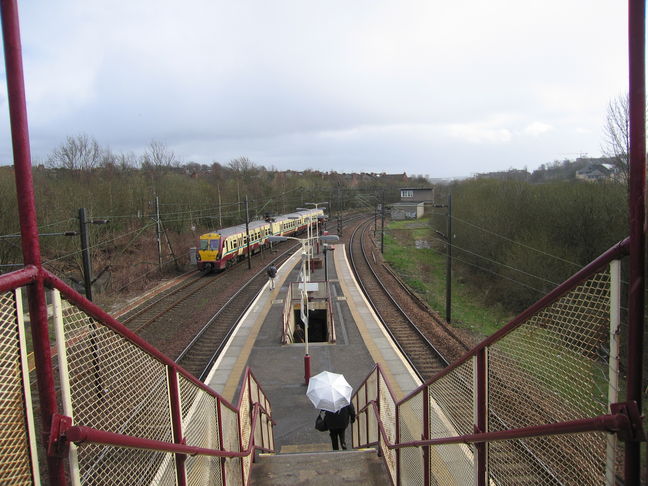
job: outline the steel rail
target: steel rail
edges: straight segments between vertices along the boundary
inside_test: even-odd
[[[246,284],[245,284],[231,297],[223,305],[207,322],[178,356],[175,361],[180,363],[199,342],[211,328],[221,314],[227,311],[227,307],[233,303],[248,287],[256,279],[266,273],[264,268],[251,277]],[[210,368],[219,356],[228,340],[235,329],[236,325],[229,328],[222,340],[210,358],[207,364],[200,373],[199,380],[204,379]],[[272,264],[280,261],[289,253],[299,248],[299,244],[291,246],[281,254],[271,261]],[[239,321],[259,293],[260,292],[256,292],[248,304],[239,315],[236,322]]]
[[[389,265],[383,263],[383,267],[394,279],[400,286],[401,289],[408,294],[421,310],[429,314],[432,319],[458,344],[465,350],[471,349],[456,333],[455,334],[443,318],[437,316],[433,310],[404,282],[400,278]]]
[[[385,328],[392,338],[399,349],[422,381],[426,381],[407,350],[398,341],[389,324],[385,319],[376,304],[372,299],[365,285],[361,280],[356,262],[353,256],[353,244],[356,240],[358,231],[362,234],[371,220],[367,220],[356,227],[350,239],[349,254],[351,265],[358,282],[372,307],[382,322]],[[364,247],[361,235],[360,242],[363,256],[374,277],[386,296],[390,299],[394,306],[403,317],[407,324],[415,334],[434,355],[441,363],[443,367],[448,366],[449,362],[435,347],[410,319],[394,298],[386,289],[372,268],[364,251]]]
[[[120,318],[122,323],[126,324],[132,321],[148,310],[161,302],[165,299],[170,297],[201,280],[202,275],[196,277],[166,290],[169,292],[162,291],[149,300],[143,303],[135,309],[130,314],[126,313],[126,317]]]

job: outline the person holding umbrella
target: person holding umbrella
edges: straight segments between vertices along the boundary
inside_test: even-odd
[[[324,371],[310,378],[307,391],[307,395],[315,407],[325,412],[324,421],[329,431],[333,449],[339,451],[339,444],[346,451],[345,430],[349,423],[355,423],[355,410],[351,400],[352,388],[345,379],[343,375]]]
[[[345,438],[345,431],[348,425],[355,422],[355,410],[353,404],[349,403],[350,404],[335,412],[325,411],[324,421],[328,428],[333,450],[339,450],[338,444],[338,440],[343,450],[347,449]]]

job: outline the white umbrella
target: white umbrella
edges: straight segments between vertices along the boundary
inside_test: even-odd
[[[343,375],[324,371],[310,378],[306,394],[316,408],[334,412],[339,410],[350,403],[352,391],[352,387],[348,383]]]

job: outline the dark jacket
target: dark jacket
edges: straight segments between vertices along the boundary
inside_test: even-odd
[[[267,273],[270,278],[275,278],[277,274],[277,269],[275,266],[271,266],[267,268]]]
[[[335,412],[325,411],[325,415],[324,420],[329,429],[344,429],[348,426],[349,422],[354,423],[356,414],[354,407],[352,403]]]

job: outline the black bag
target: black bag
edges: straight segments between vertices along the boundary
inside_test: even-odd
[[[326,423],[322,414],[322,412],[319,412],[321,413],[317,416],[315,424],[315,428],[319,431],[327,431],[328,429]]]

